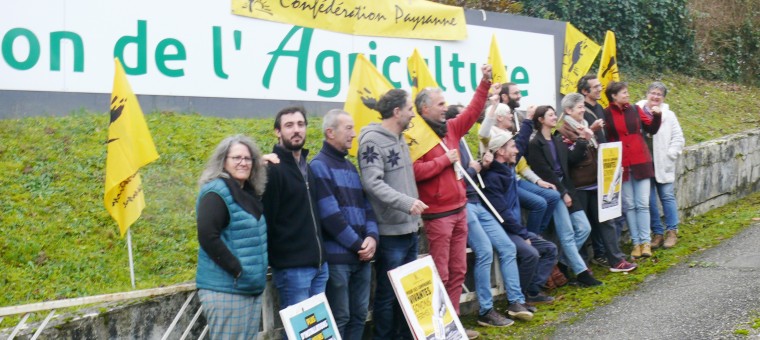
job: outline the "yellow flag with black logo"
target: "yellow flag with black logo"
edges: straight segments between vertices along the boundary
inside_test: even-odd
[[[506,68],[501,57],[500,51],[497,42],[495,34],[492,37],[488,58],[488,64],[492,66],[492,83],[498,83],[503,84],[507,82]]]
[[[613,81],[620,81],[619,71],[616,56],[616,40],[614,32],[608,30],[606,33],[603,49],[597,76],[602,86],[602,94],[601,98],[598,102],[603,107],[607,107],[609,105],[605,92],[608,84]]]
[[[344,106],[344,111],[348,112],[352,117],[354,121],[354,129],[358,135],[362,128],[372,122],[379,122],[382,120],[379,112],[374,109],[375,105],[381,96],[395,87],[382,75],[370,61],[365,58],[363,54],[358,54],[355,61],[349,84],[348,93]],[[358,138],[353,139],[349,154],[353,156],[357,156],[358,146]]]
[[[600,49],[600,46],[590,39],[568,22],[566,26],[564,51],[562,71],[562,78],[560,86],[560,93],[565,94],[572,93],[577,91],[577,81],[588,72]]]
[[[138,102],[128,82],[123,68],[119,60],[115,58],[115,73],[110,108],[110,120],[108,133],[104,203],[106,208],[114,220],[118,223],[121,236],[125,235],[128,229],[139,217],[145,205],[142,184],[138,171],[141,167],[154,161],[159,157]]]
[[[409,129],[404,131],[404,135],[409,146],[412,161],[417,160],[429,151],[439,143],[440,139],[430,127],[422,118],[420,112],[417,112],[411,121]],[[408,71],[412,81],[412,101],[414,102],[418,93],[423,89],[430,87],[437,88],[438,84],[434,79],[429,70],[425,61],[416,48],[412,55],[408,60]]]

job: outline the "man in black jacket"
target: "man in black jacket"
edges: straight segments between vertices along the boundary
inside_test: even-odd
[[[279,293],[281,309],[298,303],[314,295],[324,292],[329,275],[322,241],[314,179],[307,166],[306,157],[309,151],[303,148],[305,142],[307,122],[304,109],[299,107],[289,107],[279,111],[275,118],[274,127],[279,142],[272,150],[279,158],[279,164],[269,164],[267,171],[268,179],[263,197],[264,213],[267,225],[269,262],[273,273],[273,282]]]

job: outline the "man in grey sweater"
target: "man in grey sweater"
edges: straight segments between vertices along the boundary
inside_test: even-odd
[[[418,252],[418,234],[420,215],[427,207],[419,198],[408,146],[403,137],[402,132],[407,129],[414,113],[409,95],[405,90],[393,89],[383,95],[373,108],[381,113],[382,123],[372,123],[362,129],[359,138],[358,160],[362,176],[361,181],[376,215],[380,237],[375,261],[377,280],[373,316],[375,327],[374,337],[378,339],[413,339],[407,326],[387,274],[388,271],[416,259]]]

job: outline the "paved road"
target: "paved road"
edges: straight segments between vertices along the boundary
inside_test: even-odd
[[[738,337],[732,333],[743,324],[759,316],[760,310],[760,224],[755,224],[731,239],[657,276],[641,285],[636,291],[618,298],[610,304],[597,309],[571,325],[561,325],[552,337],[558,339],[714,339]],[[759,331],[753,330],[751,337],[757,340]]]

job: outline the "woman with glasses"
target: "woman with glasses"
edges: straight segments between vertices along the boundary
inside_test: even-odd
[[[656,106],[662,110],[661,126],[656,134],[644,133],[645,139],[653,158],[655,175],[653,180],[651,180],[649,209],[650,213],[652,238],[651,248],[655,249],[660,247],[671,248],[676,245],[679,220],[678,215],[678,209],[674,193],[675,169],[677,158],[681,153],[685,142],[682,130],[675,114],[664,101],[668,91],[667,87],[661,82],[653,82],[648,88],[645,100],[637,103],[643,110],[646,115],[653,117],[653,111]],[[663,228],[657,203],[658,196],[662,204],[665,223],[665,228]]]
[[[622,196],[626,219],[634,246],[631,255],[635,257],[651,257],[650,216],[649,210],[650,190],[650,180],[655,174],[653,161],[642,134],[642,130],[652,134],[657,133],[661,123],[662,111],[659,106],[652,106],[651,115],[647,115],[639,106],[630,104],[627,82],[610,82],[605,92],[610,104],[605,110],[605,126],[608,142],[622,141],[622,163],[623,173]]]
[[[264,162],[260,151],[252,140],[242,135],[227,137],[218,145],[208,161],[199,181],[200,191],[197,201],[196,208],[199,248],[196,282],[199,298],[208,324],[211,339],[255,339],[258,333],[261,315],[262,293],[265,287],[268,263],[266,226],[261,199],[267,179]]]

